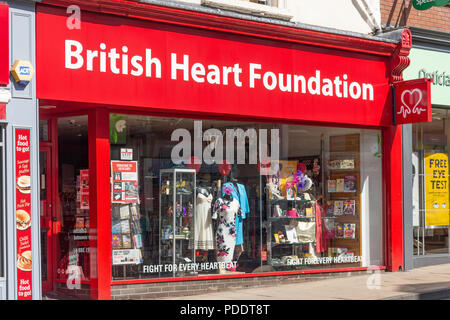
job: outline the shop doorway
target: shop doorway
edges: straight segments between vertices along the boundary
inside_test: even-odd
[[[88,127],[88,115],[81,115],[66,117],[46,117],[41,115],[40,126],[40,205],[42,282],[43,294],[50,297],[64,299],[90,299],[90,257],[89,228],[89,186]]]
[[[56,231],[56,227],[51,226],[54,223],[52,215],[52,200],[51,175],[50,171],[52,167],[51,164],[51,147],[47,146],[41,146],[39,151],[40,181],[40,219],[41,241],[41,266],[42,288],[43,292],[47,292],[52,291],[53,275],[53,263],[51,263],[53,259],[52,238]]]

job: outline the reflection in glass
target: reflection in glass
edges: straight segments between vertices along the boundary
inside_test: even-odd
[[[110,114],[110,133],[112,172],[112,274],[114,280],[183,277],[226,274],[236,274],[383,265],[381,131],[262,123],[153,117],[140,115]],[[136,182],[138,195],[135,201],[126,201],[127,182]],[[137,163],[131,176],[125,169],[133,163]],[[117,163],[122,169],[114,169]]]
[[[413,180],[413,241],[414,255],[449,254],[449,241],[448,233],[450,225],[450,216],[448,184],[449,180],[448,167],[449,124],[449,114],[447,109],[432,108],[432,122],[413,124],[412,128],[413,144],[412,164]]]

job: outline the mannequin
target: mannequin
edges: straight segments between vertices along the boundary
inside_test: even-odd
[[[211,217],[211,209],[213,198],[212,192],[212,188],[207,186],[206,187],[204,184],[196,188],[196,203],[195,220],[194,245],[195,249],[200,250],[215,250],[213,227]],[[189,246],[192,248],[192,245]]]
[[[217,253],[217,262],[224,262],[227,264],[226,268],[231,269],[236,242],[236,232],[235,221],[236,217],[241,215],[239,201],[231,196],[231,188],[224,187],[222,196],[215,201],[212,219],[218,219],[217,231],[216,229]]]

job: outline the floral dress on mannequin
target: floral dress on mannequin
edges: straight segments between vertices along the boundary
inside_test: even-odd
[[[217,261],[226,263],[226,269],[233,270],[231,262],[232,262],[233,258],[236,241],[236,231],[235,220],[241,213],[239,201],[231,197],[230,194],[225,191],[225,195],[221,198],[219,198],[215,201],[212,219],[218,219],[218,223],[216,233],[217,257]]]

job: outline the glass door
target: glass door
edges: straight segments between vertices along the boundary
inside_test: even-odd
[[[56,232],[52,227],[52,213],[51,190],[51,148],[41,146],[39,156],[40,176],[40,219],[41,241],[41,264],[42,288],[44,293],[52,290],[53,277],[52,240],[52,234]]]

